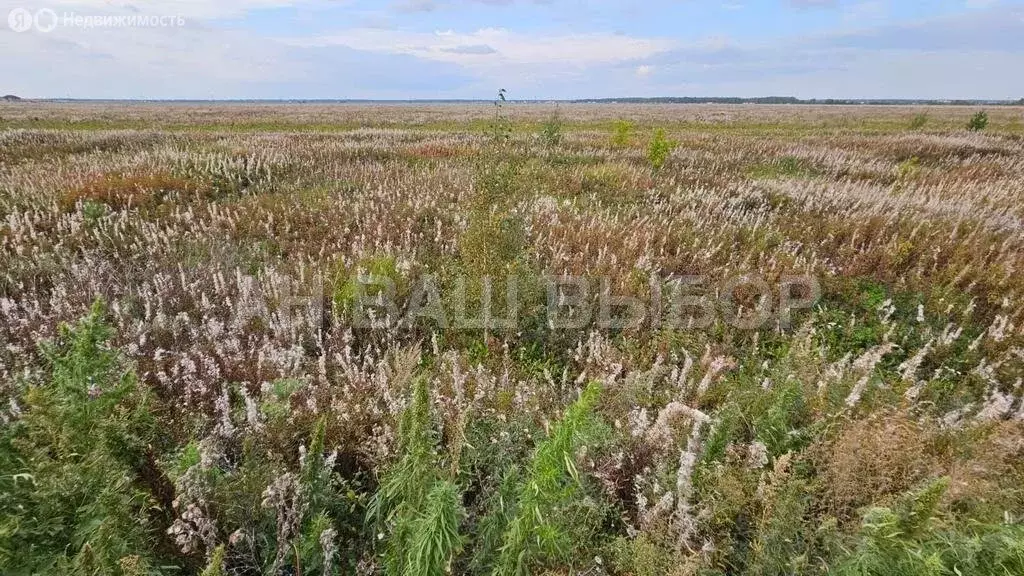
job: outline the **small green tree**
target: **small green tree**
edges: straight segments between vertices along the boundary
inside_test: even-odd
[[[620,120],[614,123],[611,141],[612,146],[618,148],[626,148],[630,143],[634,126],[630,121]]]
[[[678,144],[676,141],[667,139],[664,129],[657,129],[648,147],[648,158],[652,167],[656,170],[660,170]]]
[[[977,132],[985,130],[988,127],[989,119],[986,111],[980,111],[972,116],[967,126],[968,130]]]

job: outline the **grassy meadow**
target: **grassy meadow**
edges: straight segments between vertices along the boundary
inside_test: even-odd
[[[943,576],[1024,575],[1024,108],[991,107],[983,124],[968,107],[539,104],[125,104],[0,103],[0,573],[7,575],[302,575]]]

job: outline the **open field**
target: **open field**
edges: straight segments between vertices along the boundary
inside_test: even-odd
[[[984,130],[967,131],[972,108],[624,105],[454,104],[57,104],[24,102],[0,106],[0,574],[475,574],[755,575],[1024,574],[1024,108],[991,107]]]
[[[0,127],[4,128],[161,129],[167,130],[336,132],[368,127],[393,127],[425,130],[482,127],[493,118],[494,107],[487,102],[459,104],[437,103],[310,103],[298,104],[262,103],[92,103],[88,102],[46,103],[23,102],[14,104],[0,103]],[[929,116],[928,131],[961,129],[977,108],[962,106],[872,106],[612,104],[559,104],[565,124],[596,128],[623,118],[649,126],[690,128],[698,132],[721,130],[739,131],[771,127],[803,132],[830,130],[882,131],[897,132],[906,128],[915,115],[923,113]],[[991,130],[1006,134],[1021,134],[1024,130],[1024,107],[999,106],[986,109],[992,120]],[[537,126],[551,116],[554,105],[535,103],[512,103],[507,105],[510,118],[524,129]]]

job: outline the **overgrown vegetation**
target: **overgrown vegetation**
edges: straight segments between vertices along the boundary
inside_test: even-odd
[[[914,116],[911,121],[909,126],[911,130],[919,130],[924,128],[928,124],[929,118],[928,114],[924,113],[919,113]]]
[[[66,573],[71,574],[120,573],[125,564],[131,564],[136,574],[144,574],[157,567],[149,563],[160,538],[159,525],[151,515],[151,496],[143,486],[146,475],[159,483],[159,475],[152,467],[151,443],[156,442],[156,431],[150,409],[149,393],[121,365],[118,353],[109,347],[110,330],[102,321],[103,308],[95,303],[89,314],[74,326],[62,326],[55,342],[43,344],[48,369],[41,382],[21,381],[16,402],[23,416],[5,427],[0,446],[3,522],[0,532],[0,561],[6,574]]]
[[[1024,289],[1019,271],[1024,268],[1024,146],[1000,108],[985,131],[964,134],[964,108],[929,108],[926,125],[899,108],[636,107],[508,105],[502,90],[494,105],[340,110],[337,120],[316,119],[317,109],[261,106],[261,128],[227,104],[217,127],[181,133],[102,128],[0,130],[0,573],[137,576],[606,574],[620,576],[1014,575],[1024,573]],[[683,297],[693,318],[601,326],[600,313],[626,314],[633,299],[666,310]],[[821,299],[782,318],[783,283],[798,274],[820,282]],[[768,320],[753,329],[725,321],[729,313],[751,314],[767,302]],[[733,290],[736,312],[722,296],[740,274],[764,279],[768,294],[744,285]],[[583,280],[551,290],[552,277]],[[57,113],[25,104],[43,119]]]
[[[967,126],[968,130],[977,132],[985,130],[988,126],[989,120],[987,112],[983,111],[979,111],[971,117]]]
[[[648,147],[647,157],[652,167],[656,170],[660,170],[664,165],[673,151],[678,146],[678,142],[668,139],[665,133],[664,129],[658,128],[654,133]]]
[[[539,135],[540,140],[543,146],[550,149],[559,146],[563,140],[563,126],[558,106],[557,105],[552,115],[542,126]]]
[[[616,120],[613,125],[613,131],[611,139],[612,146],[616,148],[624,148],[630,145],[634,128],[633,123],[625,120]]]

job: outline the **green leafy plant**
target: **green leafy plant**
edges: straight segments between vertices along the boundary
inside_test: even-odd
[[[445,480],[439,480],[433,484],[426,496],[423,508],[419,515],[411,521],[409,545],[405,570],[400,573],[404,575],[441,576],[448,574],[454,557],[462,547],[463,538],[459,533],[459,526],[464,514],[462,506],[462,492],[455,483]]]
[[[438,576],[445,574],[463,544],[458,528],[464,513],[461,502],[461,491],[440,467],[426,378],[417,378],[414,384],[412,400],[402,415],[399,430],[399,459],[385,473],[369,508],[368,520],[379,532],[387,534],[384,556],[385,572],[390,575]]]
[[[494,116],[489,130],[493,142],[497,144],[503,144],[507,143],[511,140],[513,131],[512,124],[505,111],[507,90],[503,88],[498,90],[494,103]]]
[[[943,478],[934,481],[920,489],[905,496],[893,507],[874,507],[865,512],[860,537],[855,549],[837,564],[835,573],[844,576],[886,576],[890,575],[925,576],[935,574],[997,576],[1024,573],[1024,527],[1017,525],[988,525],[975,523],[963,527],[952,525],[940,517],[938,511],[941,500],[948,487],[948,479]]]
[[[82,202],[82,216],[85,221],[90,224],[95,224],[98,220],[107,215],[108,209],[106,205],[102,203],[90,200],[86,200]]]
[[[63,325],[56,340],[42,347],[49,366],[49,382],[27,386],[20,395],[24,415],[5,429],[0,437],[0,517],[0,570],[5,574],[120,574],[122,559],[135,564],[155,564],[158,535],[149,512],[152,497],[139,473],[148,470],[147,446],[156,439],[150,397],[125,368],[118,353],[108,345],[113,331],[103,322],[104,306],[96,301],[88,315],[73,326]]]
[[[671,154],[678,145],[678,142],[668,139],[664,130],[659,128],[655,132],[649,144],[647,156],[652,167],[656,170],[660,170],[664,165]]]
[[[332,296],[333,312],[336,317],[343,318],[350,314],[359,317],[367,314],[367,308],[375,306],[379,295],[385,306],[397,302],[400,296],[404,296],[408,288],[393,256],[387,255],[377,255],[363,258],[355,266],[341,268],[335,275],[334,288]],[[384,311],[397,315],[399,310]]]
[[[557,104],[555,110],[549,119],[542,126],[539,134],[540,142],[547,148],[554,148],[560,145],[563,140],[563,125]]]
[[[222,544],[215,549],[207,565],[199,576],[226,576],[224,569],[225,548]]]
[[[624,148],[629,146],[631,141],[634,128],[633,123],[623,120],[619,120],[613,123],[613,130],[611,138],[611,143],[614,148]]]
[[[326,530],[334,531],[333,517],[341,516],[337,507],[342,500],[340,487],[336,486],[325,455],[326,417],[321,417],[316,422],[298,474],[298,490],[301,498],[300,515],[298,522],[298,532],[291,542],[277,542],[276,559],[291,554],[295,569],[319,572],[327,576],[335,560],[323,544]]]
[[[926,126],[929,121],[929,116],[925,113],[919,113],[914,116],[909,125],[910,130],[918,130],[922,129]]]
[[[983,111],[979,111],[971,117],[967,125],[967,129],[970,131],[982,131],[986,129],[989,122],[989,118],[987,112]]]
[[[546,439],[537,448],[523,478],[517,481],[510,491],[514,496],[514,501],[503,503],[509,507],[492,512],[507,519],[493,572],[497,576],[528,574],[533,568],[547,560],[557,559],[565,561],[572,540],[560,515],[579,495],[580,477],[574,461],[575,454],[585,442],[588,434],[594,425],[594,412],[600,391],[597,383],[592,383],[583,392]]]
[[[896,174],[898,182],[904,182],[912,179],[917,175],[920,170],[920,159],[915,156],[901,162],[897,167]]]

